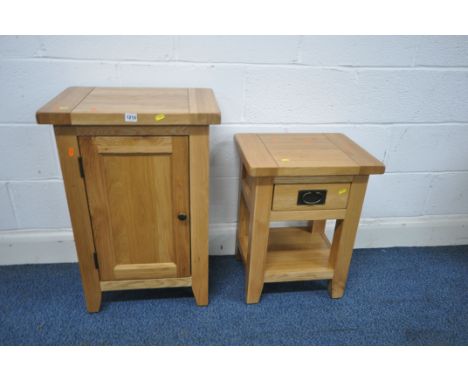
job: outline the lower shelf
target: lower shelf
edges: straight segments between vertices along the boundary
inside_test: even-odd
[[[332,279],[334,272],[333,268],[329,266],[330,244],[326,236],[319,233],[312,233],[305,227],[270,228],[268,249],[264,282],[300,281],[303,280],[313,280]]]

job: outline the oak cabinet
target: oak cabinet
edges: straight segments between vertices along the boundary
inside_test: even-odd
[[[94,312],[100,310],[101,292],[111,290],[191,286],[198,305],[208,305],[208,193],[209,181],[208,124],[220,123],[220,113],[210,89],[69,88],[38,111],[37,122],[54,124],[57,143],[88,310]]]

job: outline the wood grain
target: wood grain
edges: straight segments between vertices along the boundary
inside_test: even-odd
[[[346,284],[356,235],[368,181],[368,176],[356,177],[351,187],[348,206],[345,217],[341,220],[337,220],[330,254],[330,266],[334,268],[334,276],[329,286],[329,291],[332,298],[340,298],[343,296]]]
[[[168,278],[177,276],[177,269],[176,264],[171,262],[172,263],[162,263],[130,264],[126,264],[116,265],[114,268],[114,274],[116,279],[137,279]]]
[[[56,134],[64,135],[83,136],[168,136],[181,135],[185,136],[197,133],[200,127],[196,126],[124,126],[120,125],[106,126],[89,125],[91,126],[56,126]]]
[[[317,233],[324,234],[325,230],[326,222],[326,220],[313,220],[309,225],[310,231],[313,233]]]
[[[190,243],[190,229],[191,219],[190,215],[189,166],[189,137],[171,137],[173,152],[176,154],[172,163],[172,190],[173,216],[174,248],[177,267],[177,277],[186,277],[191,275],[191,271],[190,266],[191,262],[190,258],[191,254]],[[187,220],[180,220],[175,217],[182,213],[187,216]],[[186,190],[182,192],[179,190]]]
[[[269,232],[270,212],[273,194],[273,187],[272,178],[255,178],[252,183],[251,194],[252,199],[249,223],[249,235],[246,278],[246,300],[248,304],[258,303],[263,289],[265,268],[267,253]]]
[[[95,250],[94,245],[91,222],[88,210],[88,202],[84,183],[81,177],[78,162],[80,151],[77,138],[73,136],[56,136],[56,140],[68,204],[79,263],[81,278],[88,312],[98,312],[101,304],[101,291],[98,271],[95,267],[93,254]]]
[[[360,168],[359,174],[363,175],[376,174],[383,174],[385,170],[384,164],[378,160],[346,136],[347,135],[341,134],[336,133],[334,134],[326,134],[327,138],[354,161],[359,164]]]
[[[189,109],[190,115],[197,115],[196,124],[206,125],[213,124],[217,124],[221,123],[221,114],[214,95],[212,89],[199,89],[192,88],[188,89],[189,103]]]
[[[353,176],[324,176],[304,177],[300,177],[283,176],[279,177],[275,177],[273,181],[276,184],[291,184],[306,183],[310,184],[319,183],[351,183],[353,179]]]
[[[250,183],[248,179],[244,178],[245,179],[241,179],[241,192],[243,195],[244,196],[244,200],[248,209],[250,210],[251,198],[251,192]]]
[[[313,133],[309,134],[238,134],[235,137],[242,159],[250,176],[289,177],[358,175],[361,174],[381,173],[385,170],[383,164],[357,145],[351,144],[349,139],[343,139],[336,134]]]
[[[326,184],[315,183],[311,184],[301,184],[279,185],[275,185],[274,189],[273,204],[272,209],[275,210],[302,211],[308,211],[324,209],[341,209],[346,208],[349,192],[350,184],[344,183],[338,183]],[[310,205],[298,205],[298,195],[301,190],[326,190],[326,198],[324,204]]]
[[[191,244],[192,288],[198,306],[203,306],[208,305],[208,237],[209,215],[209,131],[207,126],[200,129],[198,133],[189,136],[190,188],[190,194],[191,228],[190,232]]]
[[[145,136],[143,137],[96,137],[93,141],[96,146],[98,153],[103,154],[168,154],[172,153],[172,137],[149,137]]]
[[[211,89],[163,88],[109,88],[97,87],[95,88],[69,88],[53,100],[40,109],[37,113],[37,119],[39,123],[50,123],[60,125],[152,125],[199,125],[220,124],[220,112],[213,93]],[[125,118],[128,113],[136,118],[130,121]]]
[[[103,292],[104,291],[129,290],[142,289],[172,288],[177,287],[190,287],[192,284],[192,277],[185,277],[183,278],[153,279],[141,280],[126,280],[108,281],[104,281],[100,282],[100,286]]]
[[[198,305],[208,305],[209,132],[208,124],[220,122],[220,113],[212,89],[138,88],[81,88],[68,88],[37,111],[37,123],[53,123],[54,127],[76,243],[87,307],[89,311],[98,311],[101,303],[101,290],[111,290],[191,286]],[[80,170],[79,159],[83,160],[84,180]]]
[[[241,260],[246,264],[247,263],[248,249],[249,216],[249,209],[246,203],[250,203],[250,187],[245,185],[246,183],[246,171],[243,165],[241,165],[241,184],[238,197],[239,198],[238,209],[237,229],[236,236],[237,243],[236,248],[236,259]],[[244,187],[248,187],[248,191],[244,191]]]
[[[263,170],[268,171],[272,168],[276,167],[276,163],[271,156],[264,144],[259,138],[257,134],[235,134],[235,141],[239,148],[239,152],[248,174],[254,176]]]
[[[268,246],[268,252],[265,270],[265,282],[277,282],[290,281],[332,279],[334,271],[329,264],[329,258],[330,246],[327,239],[320,233],[311,234],[306,228],[291,228],[271,228]]]
[[[242,195],[239,205],[239,210],[237,228],[236,236],[237,240],[236,253],[236,257],[238,260],[242,260],[246,265],[248,261],[249,247],[248,249],[249,242],[249,238],[248,234],[249,230],[249,212],[245,200]]]
[[[336,219],[341,219],[345,217],[346,213],[346,209],[338,209],[336,210],[322,210],[300,211],[271,211],[270,216],[270,221],[288,221],[313,220]]]
[[[322,279],[330,280],[329,287],[331,298],[338,298],[343,295],[348,275],[352,252],[369,174],[384,172],[383,164],[343,135],[324,134],[239,134],[235,137],[243,166],[241,175],[237,243],[240,254],[246,266],[247,288],[247,303],[255,303],[259,301],[264,282],[277,282]],[[323,205],[298,205],[298,195],[300,190],[327,190],[326,199]],[[300,228],[269,228],[270,221],[294,221],[307,220],[310,225]],[[324,232],[327,219],[337,219],[333,242],[330,243]],[[246,217],[250,211],[249,230],[246,236]]]
[[[189,225],[177,219],[178,212],[188,212],[188,191],[187,137],[167,137],[163,147],[170,146],[172,152],[159,152],[160,145],[155,144],[155,155],[150,155],[146,152],[141,155],[135,154],[135,147],[141,146],[141,137],[80,137],[87,188],[97,250],[100,265],[101,279],[105,281],[124,278],[154,278],[159,277],[164,278],[177,275],[186,276],[190,275]],[[176,272],[168,272],[167,267],[155,267],[157,263],[172,264]],[[103,148],[112,148],[111,152],[107,151],[99,152]],[[116,155],[111,155],[113,151],[117,151]]]
[[[66,89],[42,107],[36,112],[36,119],[38,124],[69,125],[71,124],[71,113],[76,106],[95,88],[91,87],[71,87]]]

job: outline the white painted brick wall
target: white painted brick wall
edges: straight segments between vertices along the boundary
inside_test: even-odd
[[[417,48],[420,44],[419,38],[408,36],[331,36],[324,38],[321,36],[307,36],[303,38],[300,54],[301,63],[317,66],[394,66],[411,66],[413,65]]]
[[[55,143],[52,130],[50,126],[21,125],[7,126],[0,126],[0,181],[23,180],[50,179],[60,179],[61,175],[59,165],[55,151]]]
[[[56,58],[86,60],[86,59],[111,60],[163,61],[172,59],[174,55],[174,38],[170,36],[121,36],[117,37],[111,36],[48,36],[40,37],[17,36],[15,37],[2,37],[2,48],[0,52],[0,58]]]
[[[57,228],[70,227],[71,225],[68,212],[63,184],[60,180],[51,180],[47,181],[35,181],[11,182],[7,184],[11,195],[12,202],[17,220],[18,227],[28,229],[39,228]]]
[[[301,40],[300,37],[288,36],[181,36],[176,39],[176,58],[181,61],[195,62],[240,63],[263,63],[278,64],[282,63],[287,64],[297,62],[299,52],[298,48]]]
[[[461,124],[440,124],[400,125],[391,127],[392,134],[390,143],[388,141],[387,164],[387,172],[425,172],[430,171],[434,172],[455,171],[468,171],[468,123]]]
[[[0,182],[0,230],[7,230],[14,229],[18,228],[11,199],[8,191],[6,183]]]
[[[232,228],[237,218],[238,156],[233,143],[233,135],[238,132],[343,132],[386,163],[387,174],[371,178],[363,213],[364,219],[422,219],[423,225],[442,216],[446,228],[452,216],[455,225],[468,210],[468,36],[141,36],[71,36],[14,37],[6,36],[0,38],[0,230],[61,229],[70,226],[59,166],[51,127],[35,125],[35,110],[67,86],[148,86],[213,87],[221,108],[223,124],[211,128],[211,200],[210,213],[212,232],[211,249],[213,253],[232,251]],[[424,238],[419,237],[413,242],[422,243]],[[405,245],[412,241],[405,235]]]
[[[468,120],[468,108],[464,107],[468,98],[468,70],[461,69],[457,70],[397,69],[335,69],[308,67],[257,67],[247,69],[245,109],[245,120],[257,123],[380,123],[429,122],[458,122]]]

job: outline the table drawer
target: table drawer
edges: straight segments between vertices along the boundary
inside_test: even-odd
[[[346,208],[349,194],[350,183],[334,183],[318,184],[275,184],[272,210],[302,210],[325,209],[342,209]]]

